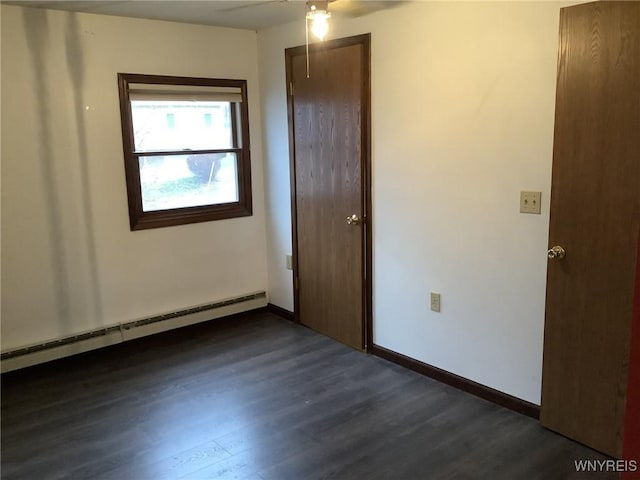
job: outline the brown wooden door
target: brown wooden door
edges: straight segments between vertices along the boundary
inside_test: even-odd
[[[365,217],[370,217],[367,206],[368,120],[369,36],[361,36],[314,45],[309,52],[309,74],[308,79],[305,48],[287,49],[287,71],[289,86],[290,136],[292,140],[294,244],[295,311],[302,323],[317,331],[358,349],[364,348],[365,317],[368,291],[365,281],[367,258],[366,240],[369,225]],[[348,223],[347,216],[356,215],[360,221]]]
[[[542,425],[615,457],[621,456],[628,363],[629,341],[640,215],[640,2],[598,2],[561,9],[560,40],[556,108],[549,246],[563,246],[567,256],[562,260],[550,260],[548,265],[541,417]]]

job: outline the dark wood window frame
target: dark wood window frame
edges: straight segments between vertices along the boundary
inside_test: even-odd
[[[124,156],[130,223],[131,230],[139,230],[248,216],[252,215],[251,169],[247,92],[247,80],[201,78],[122,73],[118,73],[118,79]],[[151,211],[143,211],[139,164],[139,157],[152,152],[138,152],[135,148],[131,107],[129,95],[129,84],[182,85],[188,86],[231,87],[239,88],[242,100],[240,103],[231,103],[231,112],[233,139],[233,148],[201,150],[184,150],[153,152],[154,155],[173,155],[217,153],[235,153],[237,160],[238,202]]]

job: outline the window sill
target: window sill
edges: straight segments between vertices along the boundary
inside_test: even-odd
[[[244,205],[238,202],[221,205],[183,208],[159,211],[143,212],[130,212],[130,226],[132,231],[182,225],[217,220],[228,219],[253,215],[251,205]]]

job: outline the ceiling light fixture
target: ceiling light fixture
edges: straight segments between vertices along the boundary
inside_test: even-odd
[[[328,10],[328,0],[323,2],[308,2],[308,8],[306,16],[307,21],[312,23],[311,29],[312,33],[320,40],[322,41],[328,32],[329,27],[328,20],[331,16]],[[322,8],[318,8],[318,4],[325,4]]]
[[[329,0],[310,0],[306,2],[305,29],[306,34],[307,78],[309,78],[309,23],[311,23],[311,32],[321,41],[323,41],[329,29],[328,19],[329,19],[331,15],[328,10]]]

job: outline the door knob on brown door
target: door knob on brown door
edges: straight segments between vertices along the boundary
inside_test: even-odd
[[[549,259],[561,260],[565,258],[566,253],[563,247],[559,246],[555,246],[553,247],[547,251],[547,255]]]
[[[357,214],[352,214],[346,218],[346,223],[349,225],[359,225],[361,222],[361,220]]]

